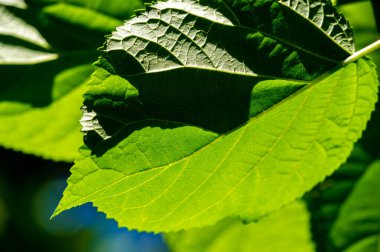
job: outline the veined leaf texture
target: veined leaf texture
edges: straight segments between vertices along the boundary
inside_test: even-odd
[[[378,82],[373,62],[366,58],[347,65],[339,64],[353,52],[353,38],[348,24],[329,2],[274,1],[222,2],[212,1],[171,0],[153,4],[119,27],[107,39],[85,95],[83,124],[86,144],[72,169],[67,188],[55,214],[90,201],[108,216],[117,220],[120,226],[147,231],[161,232],[174,231],[212,224],[227,217],[239,217],[245,220],[254,220],[278,209],[299,197],[339,167],[347,158],[364,129],[376,102]]]

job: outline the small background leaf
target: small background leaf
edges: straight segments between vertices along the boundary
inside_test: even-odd
[[[316,248],[318,252],[325,252],[342,251],[335,248],[330,236],[330,231],[339,215],[342,206],[351,193],[358,181],[358,180],[365,172],[370,163],[371,159],[369,155],[360,145],[357,144],[347,162],[338,169],[333,175],[317,186],[309,193],[306,196],[306,197],[311,214],[313,237],[316,244]]]
[[[309,231],[309,217],[306,206],[301,201],[297,201],[288,206],[255,223],[244,224],[237,220],[230,219],[222,221],[214,226],[173,233],[166,234],[165,238],[172,252],[227,252],[231,251],[240,252],[249,252],[253,251],[266,252],[280,251],[281,250],[296,252],[313,252],[314,248]]]
[[[375,20],[372,9],[370,1],[359,1],[348,4],[344,4],[339,7],[340,9],[350,21],[353,26],[355,37],[355,41],[358,49],[362,48],[376,40],[380,36],[376,32]],[[368,124],[366,132],[361,140],[361,143],[367,152],[374,158],[380,158],[380,150],[379,146],[380,140],[380,135],[378,131],[378,126],[380,123],[380,104],[377,103],[375,112],[372,114],[371,119]],[[370,54],[371,59],[372,58],[376,65],[380,65],[380,54],[379,50],[374,52]],[[377,68],[377,72],[379,76],[380,68]]]
[[[102,44],[105,35],[122,22],[117,17],[122,14],[128,17],[135,6],[137,2],[129,1],[124,1],[116,13],[112,13],[112,7],[106,14],[97,12],[93,1],[81,1],[80,5],[58,1],[39,2],[27,1],[27,9],[20,9],[12,7],[0,6],[0,72],[3,84],[0,88],[0,145],[17,150],[55,160],[72,161],[77,155],[77,149],[82,141],[79,122],[80,116],[80,107],[82,103],[82,94],[85,90],[84,85],[93,70],[91,65],[97,56],[96,48]]]
[[[379,251],[380,247],[380,203],[379,199],[380,191],[378,180],[380,176],[380,162],[376,161],[371,165],[357,183],[347,200],[346,200],[342,206],[339,214],[331,230],[331,238],[338,251],[353,252],[365,251],[372,252]]]

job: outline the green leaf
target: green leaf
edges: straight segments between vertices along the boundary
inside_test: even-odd
[[[311,220],[313,236],[318,251],[324,251],[328,252],[337,251],[330,238],[330,232],[333,225],[339,214],[341,207],[354,188],[358,180],[365,172],[370,163],[371,160],[367,152],[358,143],[356,146],[345,164],[344,164],[328,178],[320,184],[315,187],[306,197],[311,214]]]
[[[64,56],[54,60],[32,65],[28,65],[31,59],[23,64],[17,65],[1,65],[0,73],[6,85],[2,86],[0,91],[0,145],[17,150],[55,160],[71,161],[77,156],[76,151],[81,143],[80,126],[78,122],[80,115],[79,107],[83,100],[82,95],[85,89],[83,84],[89,77],[93,69],[87,60],[94,57],[90,54],[85,52],[77,55]]]
[[[121,0],[111,0],[113,1],[105,0],[99,0],[95,1],[91,0],[28,0],[26,1],[32,4],[43,5],[55,3],[64,3],[71,4],[74,6],[81,6],[101,13],[123,20],[133,15],[134,14],[134,10],[143,8],[142,1],[136,0],[127,0],[129,1]]]
[[[0,64],[0,73],[4,82],[0,90],[0,144],[4,147],[13,149],[55,160],[72,161],[76,155],[76,150],[81,142],[78,122],[80,115],[78,108],[82,101],[81,94],[84,90],[84,86],[79,86],[87,80],[93,69],[90,64],[96,53],[90,51],[70,52],[56,52],[36,28],[4,7],[0,7],[4,14],[1,19],[2,23],[0,49],[1,53]]]
[[[96,49],[103,43],[105,34],[106,34],[122,23],[122,21],[85,7],[77,6],[64,3],[58,3],[50,5],[44,6],[38,10],[35,22],[35,25],[56,49],[65,51],[72,50],[77,50]],[[77,43],[66,43],[71,40]]]
[[[352,25],[355,36],[356,47],[360,49],[378,39],[376,31],[375,19],[370,1],[361,1],[340,6],[340,9],[350,21]],[[366,132],[361,140],[361,142],[368,152],[374,157],[379,158],[380,156],[380,147],[379,149],[380,135],[378,129],[379,129],[380,119],[380,104],[377,103],[375,111],[372,115],[367,127]],[[376,51],[368,55],[372,58],[372,59],[376,65],[380,64],[380,51]],[[377,73],[379,76],[379,68],[377,68]]]
[[[49,52],[43,49],[48,49],[50,46],[36,28],[30,25],[22,19],[17,17],[3,6],[0,5],[0,35],[4,36],[0,44],[0,65],[29,64],[34,64],[54,60],[58,58],[57,54],[53,52]],[[29,47],[26,47],[25,43],[30,43]],[[11,37],[16,40],[9,41]]]
[[[154,73],[183,68],[218,71],[227,73],[278,78],[285,77],[304,80],[310,80],[332,66],[332,62],[340,61],[349,56],[345,44],[341,45],[333,40],[321,29],[315,29],[309,33],[319,35],[315,38],[318,43],[309,43],[289,32],[294,29],[286,28],[281,24],[274,28],[274,23],[266,24],[267,20],[261,20],[239,24],[244,21],[245,14],[241,20],[236,19],[239,13],[235,13],[228,6],[218,5],[209,7],[190,0],[185,2],[171,1],[158,3],[117,29],[107,41],[104,50],[104,55],[119,75],[133,75]],[[301,15],[293,12],[287,15],[276,9],[289,8],[274,1],[265,1],[273,6],[269,9],[275,11],[273,22],[286,21],[289,27],[304,24],[310,25],[310,21]],[[334,32],[328,35],[341,38],[352,42],[349,31],[344,38],[340,30],[331,28]],[[327,55],[321,54],[321,46],[325,46],[322,51]],[[304,20],[292,20],[296,17]],[[262,13],[258,18],[266,16]],[[334,48],[330,53],[329,48]]]
[[[346,48],[336,42],[323,30],[313,28],[321,39],[312,46],[301,47],[305,41],[289,41],[261,31],[257,23],[251,26],[243,25],[229,7],[223,4],[188,1],[167,1],[152,5],[147,11],[128,21],[109,37],[85,97],[82,121],[86,144],[74,166],[65,193],[54,215],[78,205],[91,202],[109,217],[117,220],[120,226],[147,231],[173,231],[212,224],[226,217],[235,216],[248,220],[257,219],[300,197],[337,168],[345,161],[364,128],[375,103],[378,83],[373,63],[366,59],[325,72],[341,57],[349,55]],[[320,43],[333,44],[334,55],[320,55],[315,50]],[[315,25],[297,12],[292,11],[286,17],[300,20],[308,26]],[[276,10],[278,2],[271,2]],[[288,29],[295,29],[295,21]]]
[[[331,230],[331,238],[338,251],[353,252],[362,252],[360,251],[377,252],[380,248],[380,203],[379,199],[380,191],[378,180],[380,176],[380,161],[377,161],[371,164],[371,165],[357,183],[352,192],[342,206],[339,214]]]
[[[58,55],[54,53],[39,51],[34,50],[26,48],[21,46],[11,45],[4,44],[0,42],[0,65],[14,65],[31,64],[35,64],[49,61],[57,59]]]
[[[24,0],[0,0],[0,5],[11,6],[19,8],[25,8],[27,7]]]
[[[6,99],[0,103],[0,144],[5,147],[33,154],[55,160],[71,161],[75,157],[81,141],[80,126],[77,121],[80,117],[80,111],[78,108],[82,101],[82,94],[85,90],[84,85],[80,85],[87,79],[92,70],[91,65],[83,65],[66,70],[54,76],[53,84],[55,87],[53,93],[54,100],[47,106],[41,107],[33,107],[28,104]],[[69,76],[74,87],[68,91],[64,89],[69,87],[67,80]],[[13,94],[14,90],[9,90],[9,94]],[[3,93],[5,96],[8,92]]]
[[[377,40],[378,38],[376,32],[375,18],[372,9],[370,1],[361,1],[339,6],[339,10],[344,13],[345,17],[350,20],[351,25],[352,24],[353,28],[352,28],[355,35],[355,40],[357,48],[360,49]],[[379,55],[379,52],[374,52],[371,56]]]
[[[326,0],[319,1],[315,0],[309,1],[287,0],[274,1],[272,0],[251,0],[247,1],[239,0],[227,0],[234,10],[243,25],[254,27],[262,32],[279,40],[310,52],[317,57],[322,57],[335,61],[339,61],[346,57],[348,53],[353,53],[355,47],[351,28],[346,20],[332,5],[330,1]]]
[[[106,33],[114,29],[114,28],[122,23],[121,20],[116,19],[90,9],[86,8],[63,3],[59,3],[57,4],[48,6],[42,9],[42,13],[52,19],[55,19],[66,24],[74,25],[75,30],[83,27],[83,29],[90,30],[93,34],[96,30],[102,33]]]
[[[201,252],[222,252],[226,251],[245,252],[255,251],[264,252],[283,251],[302,252],[313,252],[314,250],[309,231],[309,215],[303,201],[296,201],[290,205],[255,223],[244,224],[237,220],[233,219],[224,220],[213,226],[174,233],[170,233],[164,236],[172,252],[192,252],[196,251]]]
[[[38,31],[37,29],[29,24],[24,20],[16,16],[9,11],[4,7],[0,5],[0,34],[3,35],[12,36],[29,42],[44,48],[49,48],[48,42],[43,37]]]
[[[76,6],[63,3],[37,6],[31,4],[25,9],[8,8],[0,4],[0,74],[2,78],[2,85],[0,89],[0,146],[60,161],[73,161],[77,155],[77,149],[82,142],[79,122],[81,114],[79,109],[83,100],[82,95],[85,89],[83,84],[90,76],[94,68],[90,65],[96,58],[97,53],[96,49],[102,42],[106,34],[122,21],[85,7]]]

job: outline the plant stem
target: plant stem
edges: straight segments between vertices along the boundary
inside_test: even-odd
[[[353,62],[366,55],[378,49],[380,49],[380,38],[379,40],[356,52],[349,57],[345,60],[343,61],[343,65]]]

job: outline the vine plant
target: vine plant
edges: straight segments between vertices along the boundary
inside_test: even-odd
[[[119,19],[140,5],[129,3],[129,9],[115,12],[122,3],[110,7],[90,5],[91,1],[79,1],[74,5],[61,1],[29,1],[38,14],[33,21],[38,30],[20,18],[22,11],[3,6],[3,33],[42,48],[38,50],[14,44],[3,44],[2,64],[28,68],[28,74],[37,75],[48,65],[53,71],[46,83],[53,83],[53,101],[35,101],[26,95],[22,106],[11,99],[14,90],[3,95],[9,101],[0,105],[2,129],[40,118],[45,119],[33,124],[31,131],[23,133],[20,126],[0,140],[4,146],[58,160],[71,160],[78,138],[75,120],[81,93],[84,97],[80,122],[84,138],[61,201],[53,215],[90,201],[109,217],[115,219],[121,227],[159,233],[164,232],[169,245],[175,251],[230,251],[238,246],[238,251],[277,251],[287,245],[294,251],[315,251],[311,241],[309,215],[304,202],[299,199],[345,163],[366,126],[377,100],[378,82],[374,63],[366,55],[380,47],[380,40],[356,52],[351,26],[328,0],[224,0],[167,0],[148,4],[123,23]],[[358,219],[352,218],[350,209],[359,208],[358,197],[370,209],[379,209],[378,203],[364,195],[372,190],[380,193],[376,180],[380,175],[380,165],[375,161],[361,176],[337,219],[332,230],[328,251],[373,251],[378,241],[379,228],[349,236],[350,230]],[[67,45],[58,39],[47,42],[52,22],[75,30],[69,34],[88,32],[92,37],[79,36],[80,43]],[[80,85],[93,69],[89,64],[97,56],[94,49],[103,34],[112,30],[117,26],[100,49],[100,56],[86,85]],[[50,131],[47,140],[39,135],[16,142],[14,136],[42,130]],[[51,129],[67,128],[68,138],[59,138],[60,131]],[[45,122],[47,118],[52,122],[48,130]],[[25,90],[24,83],[14,87]],[[276,235],[276,242],[267,243]],[[354,154],[363,157],[356,148]],[[373,216],[378,223],[380,215]],[[325,192],[315,189],[321,196]],[[338,171],[345,172],[344,166]]]

